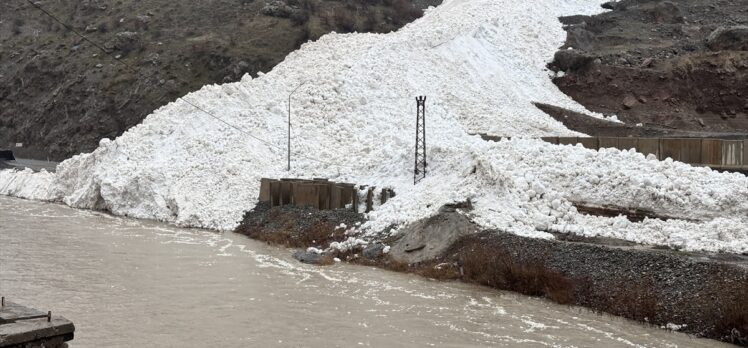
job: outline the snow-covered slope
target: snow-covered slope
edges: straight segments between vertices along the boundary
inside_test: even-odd
[[[379,186],[393,186],[399,195],[372,214],[362,233],[372,233],[392,224],[401,225],[435,213],[441,204],[468,199],[475,201],[474,219],[486,227],[496,227],[527,235],[549,237],[544,231],[558,230],[584,234],[620,235],[631,230],[626,238],[642,242],[663,243],[694,249],[742,251],[748,248],[746,231],[704,236],[698,223],[649,221],[632,227],[617,219],[591,218],[577,214],[567,199],[633,204],[674,215],[693,211],[696,217],[712,223],[745,226],[747,191],[745,177],[650,160],[627,152],[607,151],[596,152],[574,147],[554,146],[530,139],[489,144],[469,132],[528,137],[575,134],[531,105],[534,101],[585,111],[551,84],[545,65],[565,37],[557,16],[598,12],[599,2],[592,0],[450,0],[396,33],[329,35],[305,45],[267,74],[230,84],[206,87],[160,109],[116,140],[103,140],[95,152],[74,157],[60,165],[49,190],[32,190],[36,199],[59,200],[75,207],[109,210],[115,214],[163,220],[196,227],[232,229],[245,211],[254,207],[261,177],[320,177]],[[415,95],[427,95],[427,131],[429,178],[415,187],[412,182]],[[296,89],[292,97],[292,172],[286,172],[287,96]],[[677,233],[702,237],[703,241],[684,245]],[[19,173],[4,173],[0,180],[18,182]],[[15,194],[15,184],[0,185],[4,193]],[[191,106],[190,102],[220,117],[220,121]],[[717,183],[730,189],[715,189]]]

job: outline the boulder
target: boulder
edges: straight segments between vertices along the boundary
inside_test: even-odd
[[[575,50],[559,50],[554,56],[554,60],[553,64],[557,66],[560,70],[565,71],[571,71],[578,70],[586,66],[591,63],[595,59],[592,57],[584,54],[579,51]]]
[[[303,263],[312,264],[321,264],[324,255],[316,252],[304,250],[299,250],[293,253],[294,258]]]
[[[261,10],[261,14],[274,17],[286,18],[290,17],[294,10],[289,6],[285,3],[281,1],[274,1],[267,3]]]
[[[382,244],[373,244],[364,249],[362,253],[364,257],[371,260],[376,259],[382,255],[383,255],[385,246]]]
[[[738,51],[744,51],[748,50],[748,26],[733,26],[729,27],[720,27],[714,30],[707,38],[707,46],[710,50],[715,51],[729,50]]]
[[[633,96],[629,95],[625,97],[622,103],[624,109],[630,109],[636,106],[638,103],[637,99]]]

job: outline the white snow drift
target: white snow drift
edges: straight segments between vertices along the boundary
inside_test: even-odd
[[[591,0],[450,0],[394,34],[329,34],[293,53],[269,73],[230,84],[206,87],[183,98],[243,130],[239,131],[180,100],[163,107],[113,142],[105,138],[94,153],[80,155],[60,164],[56,176],[39,173],[39,183],[32,184],[29,172],[1,172],[0,192],[30,198],[58,200],[75,207],[109,210],[115,214],[168,221],[183,225],[230,230],[256,202],[260,177],[325,177],[364,184],[394,187],[399,195],[375,211],[360,232],[364,237],[393,224],[400,226],[435,213],[442,204],[471,199],[476,205],[471,217],[481,225],[549,239],[548,231],[611,236],[647,243],[665,244],[683,248],[740,252],[748,250],[746,220],[748,190],[745,176],[719,173],[675,163],[650,160],[639,154],[609,150],[594,151],[568,146],[556,146],[529,139],[489,143],[468,134],[474,132],[527,137],[575,134],[534,107],[531,102],[542,102],[580,111],[585,110],[554,87],[544,66],[566,37],[556,17],[573,14],[590,14],[599,10],[599,2]],[[636,206],[671,215],[693,217],[699,221],[653,220],[632,224],[622,218],[609,219],[578,215],[570,201]],[[416,187],[411,184],[415,95],[427,95],[427,132],[429,177]],[[286,104],[289,93],[298,87],[292,98],[292,172],[285,172]]]

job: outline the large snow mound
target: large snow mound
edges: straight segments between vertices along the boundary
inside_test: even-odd
[[[645,243],[665,244],[687,249],[742,252],[748,249],[748,233],[745,225],[747,188],[745,176],[718,173],[671,162],[653,161],[635,153],[550,145],[537,140],[519,139],[497,143],[485,142],[469,133],[532,137],[576,134],[535,108],[534,101],[586,112],[553,85],[544,66],[566,37],[557,16],[598,12],[598,0],[449,0],[397,32],[386,34],[333,34],[304,45],[267,74],[224,85],[207,86],[176,101],[157,110],[144,121],[115,140],[104,139],[93,153],[76,156],[58,166],[57,175],[40,174],[40,183],[22,193],[22,197],[61,201],[75,207],[108,210],[115,214],[168,221],[182,225],[227,230],[236,226],[243,213],[255,205],[261,177],[321,177],[363,184],[394,187],[399,196],[375,210],[360,233],[367,236],[435,214],[442,204],[470,199],[476,204],[470,216],[483,226],[546,239],[554,231],[619,237]],[[697,221],[651,220],[633,225],[621,218],[610,219],[578,215],[570,201],[637,206],[674,216],[687,216]],[[429,178],[414,187],[412,180],[415,95],[427,95],[427,131]],[[30,185],[31,173],[3,172],[0,186],[7,195],[22,192],[16,185]],[[292,171],[286,172],[287,101],[292,91]],[[216,120],[191,104],[218,116]]]

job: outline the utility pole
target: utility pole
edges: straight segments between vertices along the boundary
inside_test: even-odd
[[[291,98],[294,93],[301,87],[305,85],[308,81],[303,82],[291,91],[288,97],[288,132],[287,137],[288,135],[287,144],[287,171],[290,171],[291,167]]]
[[[415,154],[414,185],[416,184],[426,176],[426,169],[427,165],[426,156],[426,142],[425,138],[426,134],[425,129],[425,106],[426,96],[416,97],[417,107]]]

